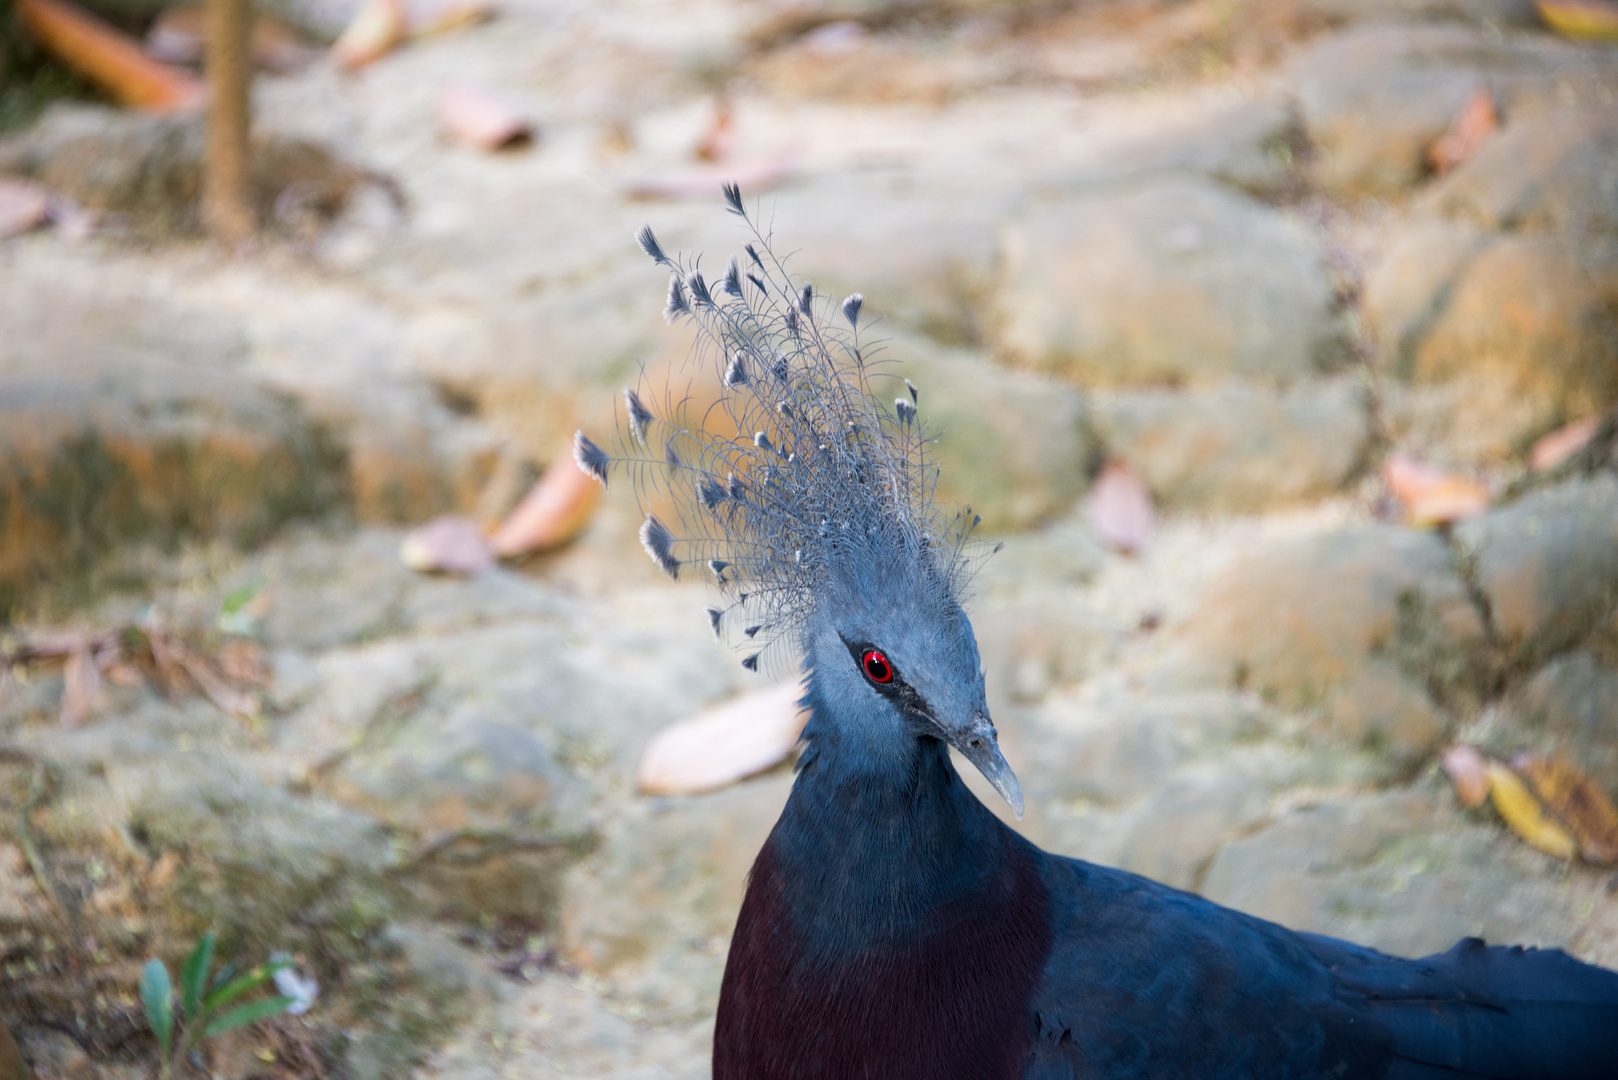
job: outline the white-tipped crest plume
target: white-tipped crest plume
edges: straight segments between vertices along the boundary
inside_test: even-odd
[[[882,577],[872,559],[899,560],[945,598],[959,600],[977,560],[968,543],[977,520],[968,509],[948,514],[935,503],[936,469],[927,459],[928,440],[918,419],[916,387],[880,372],[859,332],[863,297],[856,293],[836,304],[790,276],[748,214],[735,185],[723,189],[730,211],[744,220],[751,235],[744,260],[732,257],[721,280],[709,284],[696,265],[667,255],[648,226],[637,237],[642,250],[671,272],[664,314],[669,322],[690,318],[700,333],[695,355],[717,382],[719,413],[681,422],[673,402],[658,416],[634,389],[625,389],[626,423],[610,454],[580,432],[574,442],[578,465],[605,486],[612,467],[627,469],[638,493],[667,492],[676,509],[673,523],[647,514],[640,531],[641,543],[657,566],[674,578],[688,569],[712,576],[725,603],[706,612],[714,633],[749,648],[742,665],[756,671],[776,642],[790,642],[823,599]],[[871,387],[873,377],[892,381],[904,393],[889,406]]]

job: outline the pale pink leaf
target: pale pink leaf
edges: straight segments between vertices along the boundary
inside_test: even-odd
[[[634,199],[706,199],[716,197],[725,183],[735,183],[745,193],[752,194],[773,188],[791,178],[796,172],[795,161],[789,154],[751,163],[692,169],[660,176],[631,179],[625,186],[625,194]]]
[[[1406,456],[1394,455],[1386,462],[1384,474],[1389,492],[1402,506],[1410,523],[1419,527],[1449,523],[1479,514],[1489,507],[1492,497],[1487,487],[1471,478],[1438,470]]]
[[[796,745],[808,715],[797,705],[805,689],[800,679],[793,679],[734,699],[660,731],[645,749],[637,773],[638,789],[649,794],[686,795],[712,791],[769,768],[785,759]]]
[[[503,558],[520,556],[558,546],[573,538],[587,524],[603,490],[594,479],[577,467],[570,455],[563,455],[556,460],[489,539],[489,545],[495,555]]]
[[[406,35],[406,16],[403,0],[368,0],[332,46],[331,51],[334,60],[342,67],[353,70],[366,65],[387,54],[404,40]]]
[[[1480,806],[1488,796],[1490,788],[1488,761],[1478,749],[1470,745],[1458,744],[1447,748],[1441,754],[1442,766],[1452,783],[1459,799],[1463,806],[1470,809]]]
[[[453,86],[445,92],[440,104],[440,121],[445,133],[458,142],[480,150],[493,151],[532,139],[533,125],[516,107],[500,95],[484,87],[469,85]]]
[[[1127,553],[1139,551],[1149,539],[1154,527],[1154,514],[1151,497],[1144,484],[1132,469],[1123,461],[1113,460],[1106,464],[1097,478],[1086,501],[1087,516],[1098,539],[1115,550]]]
[[[1547,471],[1562,463],[1589,443],[1601,426],[1604,416],[1598,414],[1568,424],[1540,438],[1532,447],[1529,457],[1530,470],[1537,472]]]
[[[401,543],[400,558],[404,566],[415,571],[471,575],[487,569],[493,564],[494,556],[484,535],[475,522],[457,515],[446,515],[437,518],[411,531]]]

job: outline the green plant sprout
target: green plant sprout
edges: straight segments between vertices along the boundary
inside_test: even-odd
[[[216,936],[211,930],[205,933],[185,960],[180,973],[180,1010],[176,1013],[174,991],[168,970],[160,959],[151,959],[143,968],[139,986],[144,1013],[158,1041],[161,1058],[160,1078],[167,1080],[175,1076],[177,1068],[203,1040],[279,1014],[300,1003],[301,998],[284,994],[247,1002],[226,1010],[227,1006],[249,992],[275,979],[276,973],[292,965],[288,960],[274,960],[239,973],[237,965],[226,965],[209,981]]]

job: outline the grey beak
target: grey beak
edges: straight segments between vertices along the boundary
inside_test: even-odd
[[[981,712],[975,712],[965,729],[945,729],[946,740],[975,766],[1010,806],[1019,821],[1024,813],[1024,800],[1018,780],[998,747],[997,733],[989,717]]]

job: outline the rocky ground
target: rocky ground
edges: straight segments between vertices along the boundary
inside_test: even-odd
[[[413,44],[352,75],[323,64],[258,83],[271,236],[248,251],[221,252],[192,233],[199,139],[192,124],[65,106],[0,144],[0,170],[30,175],[102,215],[98,229],[57,228],[0,242],[0,650],[58,632],[161,627],[258,695],[246,704],[137,668],[104,682],[81,723],[63,726],[64,676],[37,664],[0,683],[0,1009],[40,1078],[148,1076],[154,1051],[133,996],[135,970],[213,925],[241,956],[291,951],[323,984],[315,1010],[219,1042],[206,1062],[212,1076],[703,1077],[717,987],[745,873],[792,781],[784,768],[698,798],[636,796],[639,751],[661,727],[758,684],[707,636],[701,586],[665,582],[634,545],[635,505],[616,489],[572,547],[468,579],[417,576],[398,565],[402,528],[450,509],[495,522],[579,427],[606,429],[619,385],[678,372],[688,341],[659,318],[664,281],[630,241],[639,224],[718,264],[743,241],[717,200],[717,175],[741,177],[799,271],[832,294],[859,288],[936,432],[946,497],[969,500],[1007,547],[984,569],[972,609],[1004,746],[1028,793],[1027,835],[1053,849],[1135,870],[1269,918],[1411,955],[1445,949],[1463,934],[1548,945],[1618,965],[1618,877],[1530,850],[1486,808],[1464,811],[1435,763],[1444,744],[1562,753],[1618,797],[1618,487],[1610,427],[1561,467],[1529,470],[1533,440],[1618,402],[1618,48],[1559,39],[1514,0],[908,4],[897,0],[508,0],[495,22]],[[1381,477],[1395,453],[1481,480],[1496,496],[1488,512],[1434,531],[1400,524]],[[539,121],[534,145],[490,156],[446,143],[434,119],[443,88],[468,79],[492,85]],[[1092,535],[1082,499],[1106,458],[1123,459],[1146,480],[1162,518],[1139,555],[1113,554]],[[1440,177],[1427,155],[1481,89],[1499,106],[1500,128]],[[733,117],[719,167],[693,161],[721,93]]]

